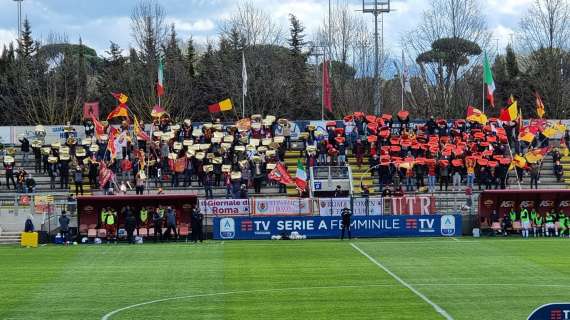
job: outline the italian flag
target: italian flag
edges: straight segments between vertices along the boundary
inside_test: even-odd
[[[161,59],[159,60],[158,71],[158,80],[156,88],[157,92],[157,96],[160,96],[158,97],[164,96],[165,92],[163,80],[163,60]]]
[[[305,191],[307,187],[307,175],[304,167],[300,159],[297,162],[297,166],[296,177],[295,181],[297,188],[301,190],[301,191]]]
[[[495,107],[494,98],[495,85],[489,61],[486,53],[485,52],[484,59],[484,83],[486,87],[486,97],[492,107]]]

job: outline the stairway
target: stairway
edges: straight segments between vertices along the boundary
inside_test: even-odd
[[[19,244],[20,242],[20,232],[18,231],[2,231],[0,234],[0,245],[7,244]]]
[[[298,160],[302,161],[303,165],[305,165],[305,159],[301,156],[300,151],[296,150],[289,150],[285,152],[284,162],[289,173],[293,179],[296,177],[297,164]],[[286,189],[287,193],[286,192],[287,196],[291,197],[295,197],[299,195],[295,185],[288,185]]]
[[[370,170],[369,161],[368,157],[364,157],[362,165],[358,166],[356,157],[352,155],[347,155],[347,161],[350,166],[352,171],[353,182],[353,195],[358,197],[362,194],[361,182],[369,187],[370,195],[374,195],[375,189],[371,186],[373,186],[373,178],[372,173]]]
[[[93,193],[91,187],[91,186],[88,181],[86,183],[84,179],[83,186],[83,195],[87,196],[89,195],[93,195]],[[69,193],[71,194],[75,194],[75,183],[72,178],[71,181],[69,183]]]

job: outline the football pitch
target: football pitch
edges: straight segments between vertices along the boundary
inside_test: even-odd
[[[195,245],[190,243],[129,245],[46,246],[35,249],[6,246],[0,247],[0,319],[419,319],[526,319],[533,309],[545,303],[570,301],[570,239],[480,239],[468,238],[430,239],[380,239],[343,241],[337,240],[210,242]]]

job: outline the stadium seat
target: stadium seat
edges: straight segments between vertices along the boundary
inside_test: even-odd
[[[522,228],[522,226],[520,221],[514,221],[512,225],[512,229],[515,231],[520,231]]]
[[[87,234],[88,228],[89,227],[85,224],[81,224],[79,227],[79,231],[78,229],[80,235],[83,235]]]
[[[142,227],[144,228],[139,228],[138,231],[138,236],[142,237],[146,237],[148,236],[148,232],[147,228],[146,228]]]
[[[494,222],[491,227],[492,230],[496,231],[501,230],[501,226],[499,222]]]
[[[178,233],[179,231],[179,237],[184,238],[186,240],[187,240],[189,233],[189,229],[187,225],[186,226],[182,226],[180,227]]]
[[[88,229],[87,233],[87,237],[89,238],[93,238],[97,237],[97,230],[93,228],[94,229]]]
[[[98,229],[97,232],[97,236],[100,238],[104,238],[108,235],[107,234],[105,229]]]
[[[148,235],[149,237],[154,236],[154,228],[149,228],[148,231]]]
[[[97,225],[95,224],[89,224],[88,227],[88,229],[97,229]]]

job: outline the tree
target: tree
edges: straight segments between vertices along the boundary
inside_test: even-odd
[[[253,2],[249,0],[239,2],[235,11],[221,24],[221,37],[229,38],[229,34],[236,31],[245,39],[245,46],[254,46],[262,44],[269,44],[274,45],[281,44],[283,37],[283,33],[281,27],[273,21],[270,15],[261,9],[255,6]]]
[[[31,25],[30,25],[29,21],[26,17],[23,23],[23,27],[21,35],[21,39],[18,42],[19,46],[18,47],[18,56],[22,59],[28,59],[33,55],[36,50],[36,46],[32,37]]]
[[[439,40],[451,45],[455,41],[443,40],[441,39],[462,39],[460,41],[469,46],[476,44],[481,48],[486,48],[490,37],[483,12],[478,1],[472,0],[431,0],[430,8],[425,11],[421,21],[415,29],[405,35],[402,40],[402,45],[407,51],[409,56],[417,56],[422,79],[428,86],[430,97],[422,108],[428,108],[430,114],[448,116],[452,113],[464,111],[465,106],[473,96],[473,92],[461,92],[456,90],[460,86],[454,86],[455,82],[461,81],[465,74],[471,70],[478,59],[470,59],[467,64],[457,64],[458,60],[449,67],[444,64],[438,63],[425,64],[424,61],[431,61],[421,54],[432,51],[432,46]],[[459,107],[461,110],[451,110]],[[479,106],[482,101],[478,101]]]

